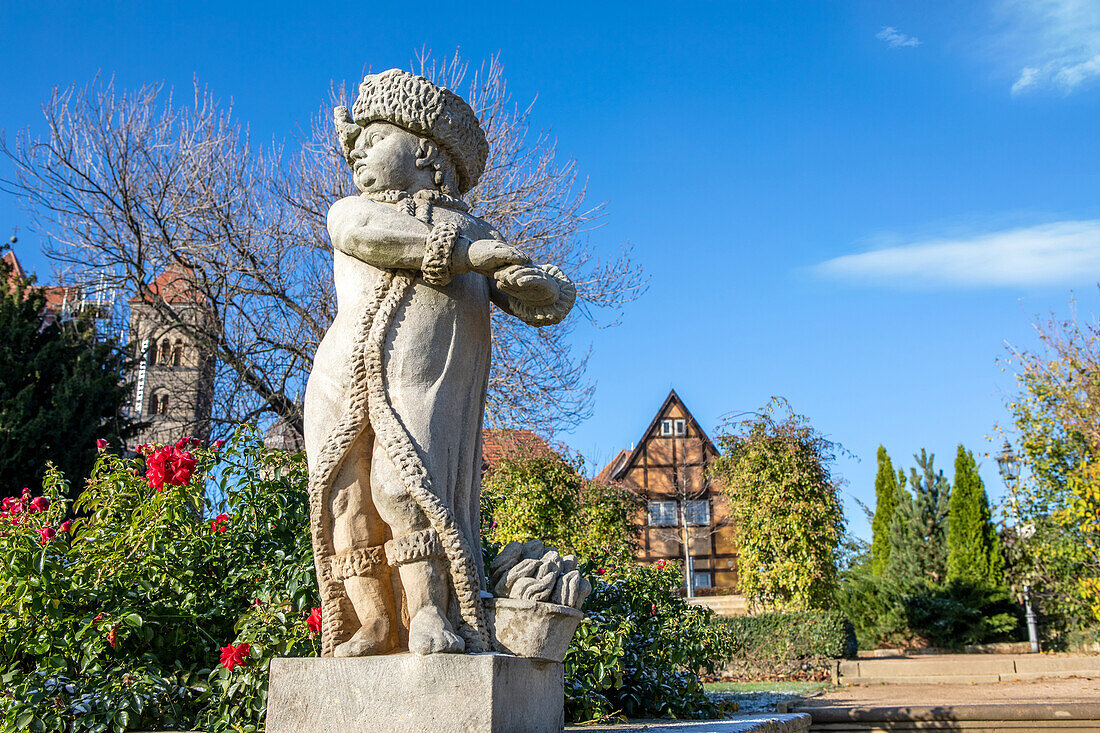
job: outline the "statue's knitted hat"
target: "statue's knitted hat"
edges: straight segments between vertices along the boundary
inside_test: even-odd
[[[433,83],[427,79],[398,69],[392,69],[381,73],[366,76],[359,87],[359,93],[351,112],[351,119],[361,127],[375,121],[385,121],[432,140],[447,154],[456,167],[460,192],[465,193],[475,185],[483,172],[488,153],[488,144],[475,113],[467,103],[452,92]],[[338,108],[336,122],[347,154],[349,147],[340,117],[347,114],[346,109]]]

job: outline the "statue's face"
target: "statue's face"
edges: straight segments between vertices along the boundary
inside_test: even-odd
[[[408,131],[386,122],[372,122],[358,136],[355,146],[349,156],[352,162],[354,184],[361,192],[376,192],[388,190],[409,191],[423,187],[427,177],[427,185],[431,185],[431,174],[416,166],[417,155],[420,139]]]

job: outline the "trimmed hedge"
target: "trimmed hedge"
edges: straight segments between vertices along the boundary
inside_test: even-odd
[[[727,673],[740,677],[819,676],[833,659],[856,656],[857,642],[853,626],[841,613],[834,611],[805,611],[788,613],[772,612],[723,619],[730,627],[733,638],[733,649]]]

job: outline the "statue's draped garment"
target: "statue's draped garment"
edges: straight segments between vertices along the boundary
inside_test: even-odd
[[[307,391],[307,451],[310,458],[310,497],[314,547],[325,621],[321,647],[325,655],[354,632],[353,614],[341,583],[332,577],[329,567],[333,554],[331,492],[333,478],[344,461],[365,458],[348,454],[352,449],[370,451],[376,435],[406,479],[428,489],[417,502],[433,504],[433,496],[452,515],[451,544],[437,517],[431,521],[446,548],[452,583],[450,616],[472,652],[486,639],[479,595],[484,581],[480,548],[480,478],[482,459],[481,431],[490,365],[490,286],[487,277],[473,272],[458,274],[445,286],[430,285],[417,271],[379,269],[337,250],[334,254],[338,314],[318,348]],[[469,239],[499,237],[486,223],[452,207],[417,205],[416,216],[427,223],[451,222]],[[466,553],[464,567],[456,567],[456,534]],[[364,503],[370,501],[370,488],[365,476],[359,481]],[[394,205],[412,211],[409,200]],[[401,609],[401,598],[395,598],[395,609]]]

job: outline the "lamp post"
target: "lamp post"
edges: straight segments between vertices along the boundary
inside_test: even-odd
[[[1000,474],[1010,493],[1014,527],[1019,535],[1017,507],[1017,493],[1018,479],[1020,475],[1020,461],[1006,438],[1001,452],[995,456]],[[1036,653],[1040,652],[1037,629],[1037,621],[1030,598],[1029,585],[1025,582],[1023,586],[1025,613],[1031,652]]]

